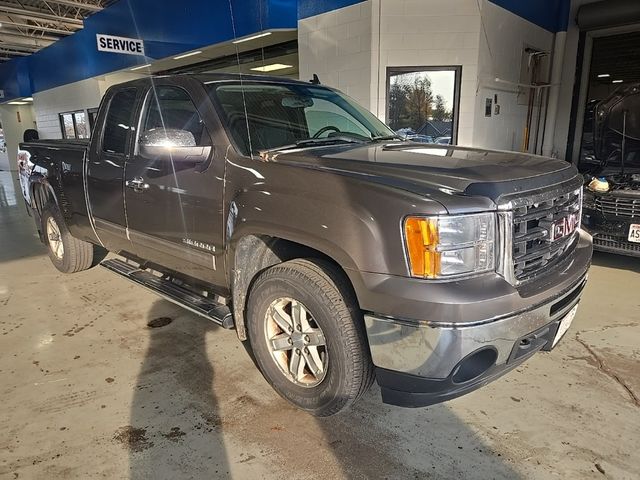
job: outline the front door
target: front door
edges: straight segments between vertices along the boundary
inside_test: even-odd
[[[222,240],[222,176],[216,167],[222,159],[216,157],[211,138],[187,86],[166,85],[156,82],[146,93],[132,157],[126,162],[125,177],[125,205],[129,237],[134,245],[135,254],[146,260],[216,285],[224,285],[223,245]]]

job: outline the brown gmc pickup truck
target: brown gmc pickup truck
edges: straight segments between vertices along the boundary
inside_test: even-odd
[[[110,251],[120,256],[103,261],[102,266],[224,327],[235,329],[240,340],[248,340],[263,376],[285,399],[315,415],[333,415],[360,397],[376,378],[384,402],[405,406],[425,406],[463,395],[505,374],[538,351],[552,349],[572,322],[585,283],[592,252],[591,238],[580,229],[582,178],[570,163],[531,155],[401,141],[388,127],[340,92],[323,86],[278,78],[219,75],[179,75],[147,78],[111,87],[103,98],[90,142],[44,141],[22,144],[18,159],[24,196],[54,266],[66,273],[89,269],[96,252]]]

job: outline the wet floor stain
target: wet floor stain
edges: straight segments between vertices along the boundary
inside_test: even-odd
[[[158,328],[163,327],[172,323],[173,319],[169,317],[160,317],[150,320],[146,325],[150,328]]]
[[[136,428],[130,425],[127,425],[117,430],[113,437],[115,441],[121,444],[126,448],[134,452],[141,452],[154,446],[153,442],[149,441],[146,435],[147,434],[146,429],[140,428]]]
[[[162,436],[167,439],[173,442],[177,442],[183,438],[186,434],[178,427],[174,427],[167,433],[163,433]]]

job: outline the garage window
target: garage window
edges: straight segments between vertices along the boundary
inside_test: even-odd
[[[413,140],[428,143],[455,144],[457,140],[457,131],[461,66],[446,66],[444,67],[392,67],[387,70],[386,119],[389,126],[396,132]]]
[[[87,121],[86,111],[80,110],[79,111],[60,113],[59,117],[63,138],[68,139],[84,139],[89,138],[89,134],[90,130]]]

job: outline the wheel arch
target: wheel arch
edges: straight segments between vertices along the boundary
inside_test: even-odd
[[[344,277],[346,286],[351,289],[351,294],[357,303],[357,297],[354,282],[355,270],[346,269],[335,259],[330,255],[318,249],[303,243],[276,236],[261,234],[247,234],[235,241],[229,272],[233,305],[234,319],[238,336],[242,340],[247,340],[246,325],[246,307],[249,293],[253,284],[260,273],[272,266],[291,260],[299,258],[312,258],[324,260],[334,266],[339,274]]]

